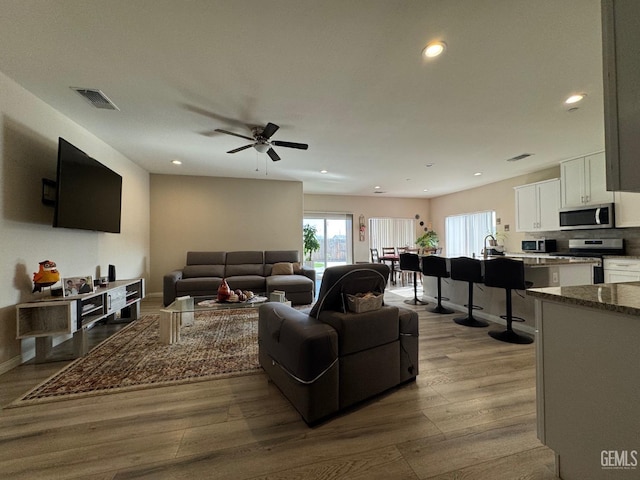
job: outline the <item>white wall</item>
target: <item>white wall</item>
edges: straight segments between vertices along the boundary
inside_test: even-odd
[[[162,280],[165,273],[184,267],[187,251],[293,250],[297,250],[302,260],[302,212],[303,198],[301,182],[210,177],[203,177],[153,174],[151,178],[151,275],[148,291],[154,293],[162,291]]]
[[[515,231],[515,194],[514,187],[554,178],[560,178],[560,167],[556,166],[530,174],[524,175],[476,188],[434,198],[431,201],[431,208],[434,230],[438,232],[441,246],[445,247],[445,220],[447,216],[491,210],[496,210],[496,217],[500,219],[500,224],[497,228],[497,233],[505,233],[504,243],[506,251],[511,252],[521,251],[521,242],[527,234]],[[509,225],[509,232],[504,232],[505,225]],[[446,256],[446,250],[442,253]]]
[[[33,341],[25,341],[23,346],[16,340],[15,304],[35,298],[31,293],[33,273],[37,271],[39,262],[46,259],[55,261],[62,276],[106,275],[109,263],[116,266],[118,278],[131,278],[147,275],[149,258],[149,174],[89,132],[58,112],[4,75],[0,74],[0,273],[0,373],[20,361],[21,348],[31,348]],[[114,234],[52,228],[53,208],[41,204],[41,178],[56,179],[57,150],[58,137],[62,137],[123,176],[122,219],[122,234]]]

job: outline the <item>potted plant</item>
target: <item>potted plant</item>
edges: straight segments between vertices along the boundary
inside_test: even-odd
[[[439,240],[436,232],[432,230],[429,230],[416,239],[415,243],[421,247],[425,250],[435,250],[438,244]]]
[[[316,251],[320,250],[320,244],[316,236],[317,232],[316,227],[308,224],[303,225],[303,245],[304,255],[307,261],[311,262],[311,255]]]

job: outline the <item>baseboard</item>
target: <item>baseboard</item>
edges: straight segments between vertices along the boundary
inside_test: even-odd
[[[18,355],[0,364],[0,375],[6,373],[14,368],[18,367],[22,362],[23,360],[21,355]]]

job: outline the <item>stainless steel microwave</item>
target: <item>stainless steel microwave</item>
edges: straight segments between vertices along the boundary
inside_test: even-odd
[[[589,229],[614,228],[615,224],[614,217],[614,203],[603,204],[579,207],[565,208],[560,210],[559,214],[560,226],[560,230]]]
[[[556,240],[552,239],[545,239],[543,238],[541,239],[523,240],[521,244],[521,248],[523,252],[545,253],[550,252],[555,252],[557,248],[557,244]]]

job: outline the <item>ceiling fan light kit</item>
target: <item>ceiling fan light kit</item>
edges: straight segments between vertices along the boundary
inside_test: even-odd
[[[270,157],[272,161],[278,161],[282,158],[273,150],[272,145],[277,146],[307,150],[309,145],[305,144],[285,141],[270,140],[271,136],[279,129],[278,125],[269,122],[265,127],[254,127],[250,129],[254,138],[221,129],[215,129],[216,132],[232,135],[252,141],[253,143],[228,151],[227,153],[235,153],[252,147],[257,151],[261,153],[266,153]]]

